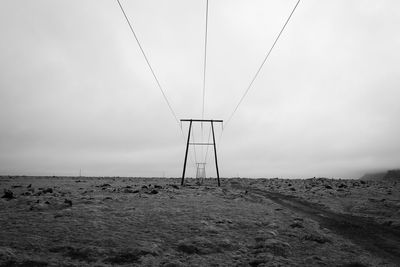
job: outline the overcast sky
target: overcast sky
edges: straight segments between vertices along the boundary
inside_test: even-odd
[[[1,0],[0,8],[0,174],[57,175],[78,175],[81,168],[83,175],[110,176],[181,176],[185,145],[181,131],[164,100],[115,0]],[[357,178],[366,172],[400,167],[400,31],[400,2],[395,0],[370,1],[362,0],[302,0],[299,6],[249,93],[224,131],[218,147],[221,176],[306,178],[315,177]],[[228,119],[295,4],[297,0],[209,0],[208,61],[205,106],[205,118]],[[179,119],[201,117],[205,10],[206,0],[120,0]],[[191,148],[188,175],[193,177],[195,160],[202,162],[207,149],[198,147],[195,154]],[[212,150],[208,150],[207,175],[215,176]],[[194,134],[196,142],[203,138],[197,124]],[[203,140],[208,138],[209,128],[204,127]],[[216,125],[216,136],[220,137],[221,127]]]

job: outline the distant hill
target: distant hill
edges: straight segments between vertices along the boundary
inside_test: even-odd
[[[377,181],[381,180],[388,181],[400,181],[400,169],[397,169],[393,170],[389,170],[385,172],[370,173],[368,174],[363,175],[360,179],[363,180],[370,180]]]
[[[400,181],[400,169],[396,169],[398,170],[389,170],[385,175],[383,178],[384,180],[399,181]]]

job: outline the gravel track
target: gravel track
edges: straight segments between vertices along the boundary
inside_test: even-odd
[[[236,188],[248,191],[253,194],[259,195],[271,200],[280,205],[295,212],[306,216],[318,222],[320,226],[329,229],[334,233],[340,235],[367,250],[373,254],[379,257],[390,260],[394,263],[400,266],[400,230],[395,228],[377,223],[369,218],[337,213],[334,212],[319,204],[311,203],[300,198],[279,193],[254,188],[235,185]]]

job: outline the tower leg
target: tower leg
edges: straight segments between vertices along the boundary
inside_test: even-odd
[[[187,143],[185,155],[183,170],[181,182],[181,185],[184,185],[184,181],[185,175],[186,167],[188,152],[190,138],[192,123],[192,121],[190,121],[188,133]]]
[[[213,139],[214,153],[215,157],[215,161],[217,176],[218,186],[220,186],[220,182],[219,173],[217,157],[216,145],[215,136],[214,132],[213,121],[211,121],[211,124]]]

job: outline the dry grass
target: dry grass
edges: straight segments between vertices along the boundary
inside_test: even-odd
[[[10,189],[16,198],[0,200],[0,266],[113,266],[118,265],[137,266],[334,266],[357,263],[363,266],[391,264],[370,254],[344,238],[320,227],[315,221],[297,214],[262,196],[231,188],[229,181],[223,181],[224,186],[218,189],[209,181],[209,185],[180,187],[178,179],[98,178],[27,177],[1,177],[0,190]],[[255,181],[254,186],[274,186],[281,182],[280,189],[287,185],[285,180],[269,182]],[[246,181],[231,180],[232,183],[250,183]]]

